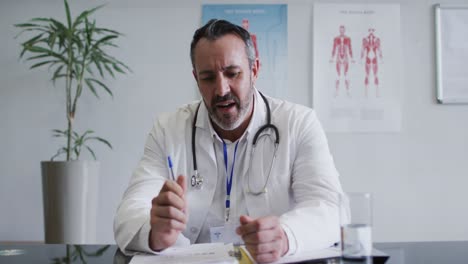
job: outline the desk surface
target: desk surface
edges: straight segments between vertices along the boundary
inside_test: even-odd
[[[48,263],[67,263],[67,249],[71,258],[70,263],[104,264],[105,263],[128,263],[130,258],[122,255],[116,245],[84,245],[80,246],[72,245],[39,245],[0,245],[0,264]],[[452,263],[468,263],[465,256],[468,249],[468,241],[458,241],[456,242],[418,242],[396,243],[375,243],[374,247],[390,255],[390,259],[385,264],[429,264]]]

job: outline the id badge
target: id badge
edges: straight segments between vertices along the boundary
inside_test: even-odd
[[[225,225],[219,226],[215,226],[210,228],[210,233],[211,243],[226,243],[243,244],[242,238],[236,233],[236,228],[239,227],[239,223],[231,222],[227,222],[223,224]]]

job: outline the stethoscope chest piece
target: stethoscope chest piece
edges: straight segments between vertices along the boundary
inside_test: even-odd
[[[192,188],[201,189],[203,184],[203,177],[197,172],[199,171],[195,171],[191,178],[191,184]]]
[[[251,187],[248,187],[247,192],[249,194],[256,196],[263,195],[261,194],[266,194],[268,191],[269,190],[265,187],[263,188],[259,191],[253,191],[249,188]]]

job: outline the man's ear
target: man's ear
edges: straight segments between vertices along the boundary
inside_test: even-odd
[[[258,58],[255,58],[255,59],[252,66],[252,79],[255,84],[256,79],[258,78],[258,74],[260,69],[260,63]]]
[[[192,71],[192,73],[193,75],[197,83],[198,83],[198,77],[196,72],[194,68]]]

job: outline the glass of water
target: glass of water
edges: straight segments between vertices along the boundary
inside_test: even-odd
[[[361,260],[372,264],[372,197],[370,193],[346,193],[340,196],[340,203],[341,207],[340,214],[341,236],[341,242],[342,256],[344,260]]]

